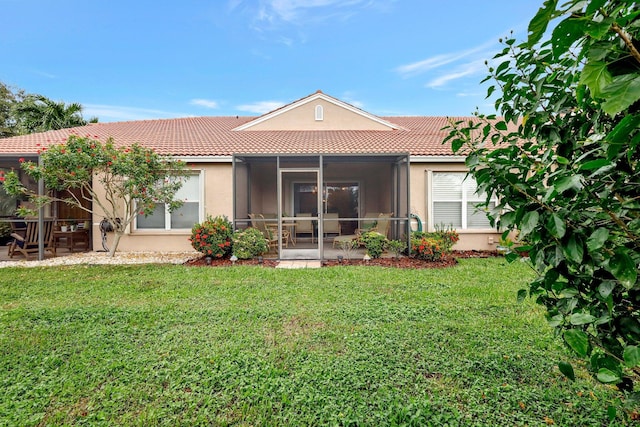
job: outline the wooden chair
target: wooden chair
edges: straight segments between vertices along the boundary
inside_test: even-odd
[[[30,253],[39,252],[39,244],[38,221],[26,221],[26,226],[24,231],[11,233],[11,237],[15,240],[9,244],[9,257],[13,258],[16,252],[20,252],[28,259]],[[50,251],[55,257],[56,253],[53,243],[53,236],[54,220],[43,220],[43,226],[44,232],[42,238],[44,245],[44,249]]]
[[[269,248],[277,247],[278,243],[277,234],[272,233],[268,228],[264,216],[261,214],[249,214],[251,221],[252,227],[257,229],[262,232],[263,236],[267,239]]]

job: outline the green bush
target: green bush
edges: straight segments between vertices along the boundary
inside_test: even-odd
[[[241,231],[235,232],[233,236],[233,253],[240,259],[250,259],[269,251],[268,242],[260,230],[251,227]]]
[[[391,240],[387,242],[387,248],[394,253],[396,259],[399,258],[400,254],[406,250],[407,246],[406,242],[401,240]]]
[[[360,240],[365,247],[367,252],[371,258],[380,258],[383,252],[386,248],[387,240],[385,236],[375,231],[371,231],[364,233],[360,236]]]
[[[190,241],[194,249],[208,256],[219,258],[229,255],[231,251],[231,245],[233,233],[232,225],[226,216],[217,216],[213,218],[209,215],[204,222],[193,225]]]

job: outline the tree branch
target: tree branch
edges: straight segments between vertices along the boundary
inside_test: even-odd
[[[633,41],[627,32],[622,29],[618,24],[614,22],[611,27],[613,31],[617,33],[622,39],[629,50],[631,54],[636,60],[636,61],[640,63],[640,51],[637,50],[633,43]]]

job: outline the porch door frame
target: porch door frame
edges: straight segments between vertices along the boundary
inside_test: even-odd
[[[278,248],[279,259],[303,259],[320,260],[323,252],[323,209],[322,196],[323,192],[322,185],[322,168],[318,167],[289,168],[281,167],[278,160],[277,192]],[[293,188],[284,188],[285,182],[295,182],[295,179],[285,181],[284,176],[288,175],[303,174],[307,175],[306,179],[308,182],[308,175],[316,173],[315,185],[318,190],[316,193],[316,216],[309,217],[310,222],[316,221],[318,237],[316,247],[311,249],[299,249],[294,246],[283,247],[282,240],[283,222],[288,221],[295,222],[300,217],[290,216],[284,216],[283,206],[283,202],[285,198],[285,192],[290,193],[292,204],[294,200]],[[319,165],[323,164],[320,157]],[[291,211],[295,216],[295,211]]]

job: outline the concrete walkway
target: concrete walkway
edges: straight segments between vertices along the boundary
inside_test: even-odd
[[[296,269],[303,268],[321,268],[321,261],[317,260],[285,260],[279,262],[276,268]]]

